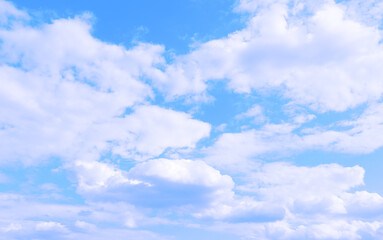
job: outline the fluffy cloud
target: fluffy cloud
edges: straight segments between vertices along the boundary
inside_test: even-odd
[[[381,78],[383,74],[378,63],[382,61],[383,53],[380,41],[381,37],[378,29],[350,17],[343,5],[330,1],[323,1],[310,3],[306,1],[242,1],[238,9],[256,11],[255,17],[250,18],[246,28],[231,34],[225,38],[213,40],[202,44],[189,54],[176,57],[175,61],[161,74],[154,76],[154,84],[172,97],[203,94],[206,90],[208,80],[229,79],[229,87],[240,93],[249,93],[253,90],[274,89],[281,91],[282,95],[293,103],[308,106],[313,109],[322,112],[331,110],[342,111],[354,107],[363,103],[378,100],[382,94],[383,88]]]
[[[297,212],[301,214],[314,214],[315,212],[336,213],[347,213],[341,198],[341,194],[348,191],[352,188],[363,184],[364,170],[358,166],[347,168],[337,165],[320,165],[312,168],[306,167],[299,167],[281,163],[270,163],[262,166],[259,171],[252,174],[251,183],[243,186],[242,190],[254,191],[260,199],[271,202],[286,204],[291,212]]]
[[[70,149],[70,153],[85,140],[80,137],[86,135],[89,130],[96,124],[106,122],[123,113],[127,107],[143,100],[151,94],[150,88],[138,80],[142,72],[160,59],[161,46],[140,45],[133,49],[127,50],[119,46],[102,43],[90,35],[90,26],[83,17],[73,19],[63,19],[35,28],[19,25],[9,29],[0,29],[1,47],[1,64],[0,71],[2,88],[0,97],[2,102],[1,109],[1,160],[18,160],[28,163],[53,155],[62,155]],[[14,65],[21,65],[17,69]]]
[[[216,231],[235,232],[245,239],[378,239],[382,234],[383,197],[378,194],[354,188],[363,186],[364,169],[358,166],[348,167],[332,164],[307,167],[278,162],[268,163],[254,159],[272,154],[315,149],[351,153],[369,153],[383,146],[383,105],[378,101],[383,93],[381,31],[378,27],[383,15],[382,4],[376,1],[306,1],[272,0],[268,1],[240,0],[236,10],[249,13],[247,27],[225,37],[197,45],[189,54],[175,57],[172,63],[167,64],[163,56],[164,46],[140,43],[130,49],[98,40],[91,35],[91,16],[84,15],[35,26],[28,25],[28,14],[17,9],[10,3],[0,0],[0,149],[0,163],[20,162],[26,165],[40,163],[53,157],[63,159],[61,168],[74,175],[72,179],[78,193],[85,201],[77,205],[51,203],[59,199],[0,193],[0,239],[19,239],[24,238],[55,239],[167,239],[148,231],[126,230],[151,225],[185,225]],[[264,115],[264,106],[255,104],[248,111],[232,117],[244,122],[252,118],[257,123],[268,122],[255,129],[243,128],[242,132],[222,133],[212,145],[199,150],[196,143],[210,135],[210,124],[194,119],[193,115],[153,105],[157,88],[170,100],[179,97],[206,98],[208,81],[227,79],[228,87],[239,94],[259,91],[265,95],[271,89],[290,102],[285,106],[315,110],[317,115],[293,113],[290,119],[274,123]],[[354,119],[336,122],[330,126],[306,127],[308,123],[325,111],[344,111],[367,102],[365,111]],[[40,190],[60,194],[59,186],[51,183],[38,184]],[[181,160],[183,152],[192,158],[204,154],[199,160]],[[0,183],[9,181],[8,176],[0,175]]]
[[[277,155],[288,153],[295,153],[303,151],[316,150],[322,150],[332,152],[348,153],[359,154],[370,153],[378,149],[383,146],[382,132],[383,114],[383,105],[379,103],[370,105],[357,118],[354,114],[354,119],[338,121],[329,126],[325,126],[305,127],[304,124],[308,121],[314,119],[314,115],[296,115],[288,122],[276,124],[272,123],[267,123],[261,126],[257,129],[251,129],[236,133],[225,133],[221,135],[213,145],[205,149],[206,156],[204,160],[220,169],[240,171],[245,170],[252,165],[258,165],[252,160],[272,154]],[[231,166],[237,166],[235,169]]]
[[[230,207],[223,207],[215,212],[211,210],[203,213],[208,214],[226,214],[231,216],[232,223],[216,223],[208,228],[218,231],[237,233],[246,239],[381,239],[380,234],[383,229],[383,222],[378,220],[383,214],[382,208],[383,204],[381,195],[364,191],[354,191],[355,187],[363,185],[364,170],[360,166],[344,167],[336,164],[320,165],[312,167],[300,167],[285,163],[276,162],[274,163],[263,163],[247,177],[240,177],[245,182],[236,186],[236,191],[253,195],[254,199],[243,199]],[[241,215],[241,209],[245,204],[247,213],[258,212],[253,215]]]
[[[222,175],[218,171],[201,161],[158,159],[138,164],[128,171],[119,170],[109,164],[97,162],[77,163],[76,169],[79,180],[78,192],[94,204],[99,205],[105,210],[108,205],[113,206],[121,202],[125,202],[149,212],[154,209],[174,212],[180,214],[190,214],[197,219],[209,219],[224,220],[232,222],[264,222],[283,219],[286,211],[277,204],[264,201],[260,202],[250,197],[236,196],[234,192],[234,181],[227,175]],[[137,222],[142,222],[140,214],[134,214],[133,218],[129,218],[128,226],[136,226]],[[134,208],[130,208],[127,212],[135,212]],[[127,219],[126,214],[119,219]],[[124,208],[120,206],[118,210]]]
[[[237,187],[238,191],[246,192],[255,194],[258,200],[283,206],[288,210],[292,217],[296,215],[297,218],[305,216],[309,217],[317,214],[321,214],[327,217],[332,215],[343,216],[352,215],[354,216],[365,217],[369,215],[373,212],[378,215],[382,214],[383,201],[380,195],[363,191],[359,191],[353,192],[352,189],[363,184],[364,170],[360,166],[348,167],[343,167],[335,164],[325,165],[320,165],[313,167],[300,167],[285,163],[266,163],[262,165],[248,176],[246,183]],[[370,205],[366,204],[368,201]]]
[[[26,238],[49,239],[55,238],[60,239],[76,239],[81,238],[100,239],[107,236],[114,239],[123,239],[127,236],[134,236],[138,239],[166,239],[168,238],[153,233],[149,231],[131,230],[125,228],[136,228],[136,222],[145,225],[160,224],[159,220],[147,218],[137,211],[133,206],[123,203],[92,203],[80,205],[75,205],[41,202],[33,196],[10,194],[1,193],[0,196],[0,239],[22,239]],[[105,222],[109,227],[104,227]]]
[[[115,143],[114,152],[127,157],[141,159],[161,154],[166,148],[191,148],[200,139],[209,135],[210,125],[191,119],[190,115],[152,106],[135,107],[134,115],[125,115],[126,109],[145,102],[153,96],[152,89],[140,79],[153,71],[158,71],[155,66],[164,62],[162,57],[163,47],[149,44],[140,44],[128,50],[121,46],[104,43],[96,39],[90,34],[91,26],[86,15],[69,19],[60,19],[34,28],[20,24],[7,28],[0,28],[0,63],[0,84],[4,87],[0,88],[0,118],[1,148],[0,161],[20,161],[27,164],[32,164],[52,156],[75,158],[92,150],[98,152],[109,149],[107,141]]]
[[[146,159],[159,155],[168,148],[193,148],[198,141],[203,138],[208,137],[211,128],[209,124],[194,119],[188,114],[169,110],[154,106],[143,106],[138,108],[137,108],[135,112],[124,119],[120,129],[116,130],[120,132],[126,130],[127,135],[118,140],[116,145],[113,149],[113,152],[127,158]]]
[[[105,211],[105,204],[113,206],[117,203],[126,202],[150,212],[150,209],[160,209],[177,213],[181,215],[190,214],[197,219],[208,219],[223,220],[233,222],[266,222],[284,219],[285,211],[279,204],[274,202],[258,201],[251,197],[235,195],[234,191],[234,183],[230,176],[222,174],[202,161],[183,160],[155,159],[147,162],[138,164],[128,171],[119,170],[109,164],[96,162],[78,163],[76,169],[79,179],[78,192],[94,204],[101,205]],[[136,222],[141,220],[136,213],[135,217],[131,218],[129,225],[135,226]],[[130,212],[135,211],[130,208]]]
[[[157,159],[136,165],[130,171],[122,171],[114,169],[110,165],[99,163],[88,169],[88,184],[92,181],[94,187],[78,189],[82,195],[92,201],[99,201],[105,211],[107,205],[113,206],[121,201],[129,202],[142,208],[151,209],[167,209],[180,214],[190,214],[197,219],[210,219],[227,222],[225,230],[215,229],[214,231],[228,231],[232,228],[240,231],[251,226],[251,230],[240,233],[247,238],[273,239],[298,239],[304,237],[311,239],[356,239],[361,236],[376,237],[382,224],[373,220],[383,214],[383,199],[379,194],[362,191],[353,191],[354,188],[363,185],[364,169],[358,166],[350,167],[343,167],[337,164],[321,165],[313,167],[300,167],[285,163],[262,163],[247,176],[243,176],[235,188],[231,177],[221,174],[202,161]],[[139,214],[134,216],[124,215],[119,219],[126,219],[127,226],[136,226],[137,222],[143,222]],[[126,212],[135,212],[134,207]],[[101,168],[105,170],[98,171],[93,168]],[[333,219],[334,224],[326,224]],[[105,202],[111,202],[105,206]],[[118,209],[124,209],[121,205]]]
[[[199,208],[208,206],[216,202],[224,202],[232,199],[234,193],[232,191],[234,184],[230,176],[222,175],[218,171],[201,161],[157,159],[138,164],[128,171],[124,171],[113,168],[110,164],[94,162],[82,163],[78,163],[75,169],[79,178],[79,192],[93,201],[123,201],[147,208],[153,207],[168,208],[190,205]]]
[[[307,222],[303,224],[292,224],[285,221],[281,221],[264,224],[248,223],[234,224],[217,224],[210,227],[211,230],[233,233],[243,232],[246,237],[244,239],[260,239],[265,240],[272,239],[283,240],[292,239],[296,240],[301,239],[322,239],[331,240],[340,239],[344,240],[349,239],[381,239],[382,227],[382,222],[371,222],[355,221],[335,220],[329,219],[324,223],[314,223],[311,225],[307,226]]]

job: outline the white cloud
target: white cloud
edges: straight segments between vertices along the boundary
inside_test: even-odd
[[[201,161],[183,160],[156,159],[145,163],[140,164],[136,166],[131,170],[131,174],[134,176],[140,177],[144,179],[153,177],[163,179],[171,182],[175,182],[183,184],[198,185],[209,187],[227,188],[230,189],[232,188],[234,184],[229,176],[225,175],[221,175],[219,171],[209,166],[205,163]]]
[[[90,26],[85,19],[79,17],[74,19],[61,19],[37,28],[18,25],[13,28],[0,30],[1,46],[1,60],[3,64],[0,68],[1,82],[2,87],[0,97],[2,104],[0,110],[1,116],[1,159],[16,160],[29,164],[33,163],[38,159],[45,158],[51,155],[59,155],[72,154],[79,150],[76,146],[83,148],[84,137],[98,124],[110,121],[124,112],[126,108],[144,100],[151,95],[151,88],[138,80],[144,71],[150,71],[152,65],[162,60],[160,54],[162,50],[160,46],[141,44],[130,50],[126,50],[122,47],[101,42],[90,35]],[[9,65],[21,65],[17,69]]]
[[[314,119],[316,118],[316,116],[312,114],[298,114],[300,115],[296,115],[293,119],[293,122],[297,124],[302,124],[308,122],[309,122]]]
[[[232,201],[228,201],[223,203],[219,202],[214,203],[211,207],[200,210],[193,214],[196,218],[211,218],[217,220],[234,223],[247,222],[272,222],[282,220],[285,216],[286,212],[283,206],[276,204],[272,202],[258,201],[251,197],[236,196]]]
[[[213,166],[231,172],[239,172],[251,170],[254,166],[253,165],[257,166],[257,163],[253,161],[254,158],[263,154],[272,152],[301,148],[300,143],[301,142],[299,138],[291,133],[297,126],[285,123],[286,124],[266,124],[259,130],[248,130],[238,133],[223,133],[213,145],[205,149],[206,157],[203,159]]]
[[[19,161],[25,164],[35,164],[53,155],[68,159],[81,158],[85,155],[94,154],[97,159],[97,154],[112,147],[114,152],[137,160],[156,156],[168,148],[192,148],[200,139],[209,135],[210,125],[195,120],[189,115],[152,106],[135,107],[134,114],[122,117],[127,109],[139,104],[145,104],[153,95],[151,88],[140,79],[157,71],[156,65],[163,63],[163,46],[141,43],[128,50],[123,47],[102,42],[90,35],[91,27],[86,15],[73,18],[55,20],[51,23],[36,27],[30,27],[22,24],[0,29],[1,49],[0,84],[4,87],[0,88],[0,127],[1,135],[0,142],[1,148],[0,161]],[[109,142],[117,144],[113,148]]]
[[[284,221],[279,221],[268,223],[241,223],[237,224],[217,223],[207,228],[210,230],[218,231],[226,233],[237,234],[239,238],[241,237],[245,239],[259,239],[266,240],[271,239],[282,240],[295,239],[293,240],[304,239],[323,239],[330,240],[340,239],[344,240],[349,239],[381,239],[382,226],[382,222],[377,221],[371,222],[357,221],[337,220],[329,219],[322,223],[312,223],[311,221],[298,223],[291,223]],[[313,224],[309,226],[309,222]]]
[[[315,2],[311,4],[307,1],[300,1],[295,5],[289,1],[242,1],[241,8],[259,8],[256,15],[249,20],[248,25],[245,29],[232,33],[225,38],[213,40],[200,45],[190,53],[176,58],[174,64],[170,65],[163,73],[153,77],[155,85],[172,97],[203,94],[206,90],[206,82],[210,80],[229,79],[229,87],[240,93],[248,93],[253,90],[276,89],[280,91],[285,98],[290,99],[292,103],[304,105],[321,112],[330,110],[342,111],[364,103],[378,100],[383,93],[383,85],[381,79],[383,73],[379,65],[383,57],[380,32],[377,28],[362,23],[346,14],[343,6],[330,1]]]
[[[146,217],[133,206],[122,202],[102,203],[103,202],[95,203],[90,202],[76,205],[58,204],[38,201],[35,197],[2,193],[0,196],[0,239],[28,239],[32,238],[41,239],[100,239],[104,236],[115,239],[124,239],[128,236],[137,236],[137,239],[167,239],[159,235],[146,231],[137,230],[133,231],[126,230],[127,227],[132,228],[141,225],[156,225],[165,223],[155,218]],[[113,225],[114,228],[104,227]]]
[[[157,159],[138,164],[129,171],[89,171],[93,176],[89,177],[98,187],[79,190],[81,194],[105,211],[111,208],[111,214],[99,213],[97,219],[112,219],[115,214],[121,215],[118,219],[124,219],[126,226],[135,227],[146,219],[135,210],[134,205],[148,209],[166,209],[183,214],[190,214],[197,219],[208,218],[228,222],[235,225],[241,223],[261,223],[271,228],[260,232],[274,236],[278,236],[278,230],[271,226],[281,221],[291,226],[286,234],[275,239],[292,239],[297,234],[309,234],[312,227],[318,235],[312,235],[314,239],[320,239],[320,236],[329,236],[326,229],[326,221],[333,218],[338,219],[351,232],[349,218],[364,218],[361,229],[370,224],[375,224],[367,220],[383,214],[383,201],[380,195],[363,191],[352,192],[354,188],[363,185],[364,169],[358,166],[350,167],[343,167],[337,164],[321,165],[313,167],[300,167],[285,163],[265,163],[240,178],[240,182],[235,188],[231,177],[221,174],[216,170],[201,161]],[[132,206],[119,205],[121,201],[133,204]],[[346,238],[348,236],[344,231],[339,236]],[[316,216],[315,221],[309,221],[312,216]],[[351,236],[359,236],[358,230]],[[104,166],[104,164],[98,163],[94,166]],[[125,214],[133,211],[133,215]],[[103,188],[98,186],[101,181]],[[371,235],[377,232],[371,230]],[[299,226],[305,227],[304,231]],[[322,224],[324,228],[321,233]],[[104,176],[99,176],[98,172]]]
[[[249,221],[261,222],[278,220],[283,218],[285,213],[284,209],[276,204],[256,201],[250,197],[235,196],[233,191],[234,183],[230,176],[222,174],[202,161],[182,160],[157,159],[138,164],[128,171],[114,170],[112,166],[102,163],[91,162],[85,164],[89,166],[84,173],[84,164],[77,165],[77,173],[79,177],[79,193],[92,202],[96,206],[100,205],[104,212],[110,207],[119,209],[113,214],[119,214],[120,209],[124,209],[124,205],[118,207],[115,205],[123,202],[147,209],[165,209],[183,214],[190,214],[197,218],[208,218],[238,222]],[[118,218],[126,220],[126,226],[135,227],[142,217],[138,214],[134,214],[131,219],[125,215]],[[135,212],[134,208],[130,207],[126,212]],[[104,218],[110,218],[104,215],[98,216]]]
[[[28,18],[28,14],[24,12],[19,10],[11,3],[7,1],[1,0],[0,3],[0,24],[8,24],[10,20],[17,19],[26,19]]]
[[[64,225],[63,225],[59,223],[50,221],[51,222],[41,222],[36,224],[36,230],[39,231],[67,231],[67,230]]]
[[[97,191],[101,191],[111,186],[122,184],[132,185],[145,184],[141,181],[128,179],[125,172],[121,170],[110,164],[93,161],[87,161],[89,162],[81,161],[76,162],[74,167],[77,175],[78,181],[78,189],[80,192]]]
[[[335,164],[320,165],[312,167],[300,167],[286,163],[277,162],[273,163],[263,163],[259,168],[254,170],[245,177],[241,176],[241,182],[236,188],[236,192],[251,194],[255,197],[239,199],[232,206],[224,205],[216,209],[209,209],[203,213],[218,217],[226,216],[227,222],[216,223],[212,226],[207,228],[219,231],[235,233],[246,239],[381,239],[381,235],[383,224],[377,217],[383,215],[383,205],[382,198],[379,194],[362,191],[354,191],[355,187],[363,185],[364,169],[358,166],[345,167]]]
[[[204,150],[206,154],[205,160],[211,165],[223,170],[232,171],[245,171],[258,165],[254,159],[266,157],[269,154],[278,156],[312,150],[322,150],[332,152],[359,154],[371,153],[383,146],[383,108],[381,103],[369,105],[358,117],[354,116],[354,120],[344,120],[335,122],[329,126],[325,126],[303,127],[302,124],[313,119],[315,115],[297,115],[293,116],[291,123],[285,122],[279,124],[267,123],[257,129],[244,130],[238,133],[223,133],[212,146],[208,147]]]
[[[248,118],[252,118],[254,122],[259,123],[264,122],[266,119],[266,117],[263,112],[263,108],[260,105],[256,104],[255,104],[245,112],[237,115],[236,118],[239,119]]]
[[[342,195],[342,199],[344,200],[347,211],[349,213],[352,215],[360,216],[364,218],[371,218],[383,215],[383,198],[379,194],[375,193],[370,193],[366,191],[358,191],[352,194],[346,193]]]
[[[38,26],[27,26],[27,14],[18,10],[10,3],[0,0],[0,23],[9,25],[0,28],[0,117],[0,163],[18,161],[27,164],[36,164],[53,156],[66,160],[63,168],[74,173],[78,192],[86,201],[81,206],[38,202],[34,197],[11,194],[0,194],[0,229],[4,234],[0,239],[52,238],[57,233],[55,239],[160,239],[164,237],[145,231],[131,231],[126,228],[163,224],[181,224],[170,221],[175,215],[192,223],[206,220],[224,231],[234,231],[249,239],[349,239],[380,238],[382,231],[383,198],[379,194],[353,190],[363,184],[364,169],[358,166],[346,167],[334,164],[305,167],[280,162],[264,163],[254,159],[267,154],[316,149],[341,152],[368,153],[383,145],[383,105],[378,103],[383,91],[381,60],[383,56],[381,32],[376,26],[382,17],[382,4],[375,1],[336,3],[332,1],[293,1],[275,0],[265,1],[241,0],[236,10],[251,12],[247,27],[226,37],[201,44],[188,54],[175,57],[174,63],[167,65],[163,57],[164,46],[141,43],[130,49],[100,41],[91,35],[91,25],[87,15],[57,20]],[[191,152],[200,140],[209,136],[211,125],[195,119],[192,115],[149,104],[155,95],[145,78],[150,78],[154,86],[167,94],[168,100],[177,97],[207,98],[207,81],[228,79],[228,86],[239,94],[261,90],[276,89],[290,101],[289,106],[303,105],[319,112],[342,111],[368,102],[368,108],[356,120],[342,121],[330,127],[305,128],[303,124],[315,119],[315,115],[294,113],[291,120],[280,124],[268,123],[259,128],[236,133],[223,133],[213,145],[204,149],[204,161],[179,159],[180,152]],[[265,121],[262,105],[255,105],[236,118],[253,118],[259,122]],[[131,160],[131,169],[120,168],[114,161],[116,157]],[[45,183],[39,187],[45,191],[61,191],[52,183]],[[216,131],[223,131],[228,127],[221,124]],[[358,6],[362,6],[363,15],[357,12]],[[219,171],[233,173],[233,178]],[[172,159],[155,159],[161,155]],[[102,228],[103,224],[116,228]]]
[[[146,159],[154,157],[160,154],[168,148],[194,148],[196,143],[201,139],[209,136],[211,128],[209,124],[194,119],[188,114],[174,111],[154,106],[143,106],[136,109],[134,113],[128,116],[123,120],[122,127],[126,129],[126,136],[121,134],[123,138],[116,137],[118,143],[113,148],[113,152],[127,158]],[[124,132],[122,129],[116,129],[117,131]]]
[[[285,163],[278,163],[272,163],[264,164],[248,176],[245,184],[237,187],[237,191],[251,192],[255,194],[259,200],[286,207],[290,213],[302,215],[308,215],[323,214],[327,216],[333,214],[348,214],[348,202],[351,196],[357,197],[361,194],[358,192],[354,194],[348,193],[352,188],[363,185],[364,169],[358,166],[352,167],[343,167],[335,164],[327,165],[320,165],[313,167],[301,167],[295,166]],[[362,212],[366,210],[360,209]]]
[[[218,171],[201,161],[157,159],[138,164],[128,171],[114,169],[110,164],[95,162],[79,163],[75,166],[79,180],[79,193],[93,201],[110,201],[115,202],[122,201],[146,208],[172,208],[190,205],[198,209],[202,207],[210,206],[212,203],[219,202],[231,201],[234,193],[232,191],[234,184],[230,176],[222,175]]]

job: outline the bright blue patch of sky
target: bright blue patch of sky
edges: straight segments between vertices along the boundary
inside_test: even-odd
[[[70,202],[72,204],[83,204],[84,202],[81,196],[76,193],[76,187],[74,179],[70,172],[67,172],[62,166],[60,159],[52,158],[46,163],[37,166],[21,167],[8,167],[0,168],[0,172],[6,175],[8,179],[4,184],[0,184],[0,191],[16,193],[20,193],[38,198],[43,197],[41,200],[49,202],[66,203]],[[54,194],[58,197],[51,197],[49,194]]]
[[[128,47],[139,41],[165,45],[167,49],[173,51],[177,54],[189,52],[189,45],[197,42],[225,36],[229,33],[242,28],[246,24],[245,18],[237,13],[233,12],[234,4],[233,0],[214,0],[210,1],[194,0],[136,0],[122,1],[118,0],[102,1],[86,1],[64,0],[54,1],[36,0],[32,1],[16,0],[15,5],[27,10],[43,19],[53,19],[61,17],[71,17],[88,12],[93,14],[95,18],[95,23],[93,27],[93,35],[101,40],[118,44],[122,44]]]

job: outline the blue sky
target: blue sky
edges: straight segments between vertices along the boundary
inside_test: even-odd
[[[290,0],[231,0],[215,1],[187,0],[95,1],[0,1],[0,239],[133,239],[137,240],[166,239],[383,239],[383,190],[381,170],[383,166],[383,72],[381,65],[383,58],[382,35],[383,2],[375,0],[322,1]]]

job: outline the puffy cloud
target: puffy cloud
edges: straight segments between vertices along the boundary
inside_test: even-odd
[[[283,219],[285,211],[280,205],[264,201],[260,202],[250,197],[236,196],[233,191],[234,183],[230,176],[222,174],[202,161],[182,160],[157,159],[138,164],[128,171],[118,170],[109,164],[96,162],[78,163],[76,169],[79,180],[78,192],[97,206],[101,204],[103,210],[109,209],[105,206],[114,206],[119,203],[125,202],[144,209],[164,209],[182,214],[190,214],[198,219],[203,218],[229,221],[234,222],[265,222]],[[141,221],[138,213],[127,222],[127,226],[136,226],[136,222]],[[135,212],[134,208],[129,208],[126,212]],[[119,218],[127,219],[125,215]],[[124,209],[120,205],[117,209]]]
[[[338,121],[329,126],[324,126],[304,127],[305,122],[313,119],[314,115],[295,115],[291,121],[278,124],[271,123],[267,123],[261,126],[257,129],[251,129],[236,133],[223,133],[213,145],[204,149],[206,156],[204,159],[210,164],[220,169],[231,171],[243,171],[258,164],[252,160],[262,158],[271,154],[278,155],[289,153],[298,153],[303,151],[318,150],[333,152],[360,154],[370,153],[378,149],[383,146],[382,132],[383,114],[383,105],[379,103],[369,106],[358,116],[351,120],[344,120]]]
[[[364,169],[358,166],[345,167],[335,164],[320,165],[312,167],[300,167],[285,163],[276,162],[274,163],[264,163],[246,177],[240,176],[241,182],[236,188],[236,192],[251,194],[254,198],[238,200],[232,207],[227,206],[203,212],[207,214],[226,215],[228,221],[215,224],[207,228],[219,231],[237,233],[246,239],[381,239],[381,235],[383,224],[377,217],[383,214],[382,208],[383,204],[381,195],[364,191],[353,191],[354,188],[363,184]],[[243,214],[242,209],[248,214]]]
[[[345,133],[340,140],[336,142],[334,148],[342,152],[361,153],[370,153],[379,148],[383,145],[383,139],[381,133],[383,133],[383,103],[373,104],[366,108],[366,109],[357,119],[353,120],[349,120],[340,122],[341,126],[350,128],[349,130],[344,132]]]
[[[230,176],[220,174],[220,172],[209,166],[205,163],[201,161],[181,160],[177,160],[157,159],[136,166],[130,170],[130,174],[134,177],[140,180],[149,182],[152,186],[148,187],[148,191],[141,196],[136,200],[148,201],[155,205],[188,205],[192,204],[192,207],[208,206],[215,202],[219,202],[230,201],[234,193],[232,191],[234,184]],[[154,203],[150,199],[156,199]],[[149,194],[148,197],[144,195]]]
[[[22,239],[26,238],[47,239],[77,239],[81,238],[100,239],[104,236],[115,239],[124,239],[128,236],[135,236],[139,239],[167,239],[167,238],[153,233],[149,231],[131,230],[126,230],[127,227],[132,228],[136,227],[136,222],[145,225],[160,224],[159,220],[148,218],[139,213],[133,206],[123,203],[88,203],[72,205],[43,202],[33,196],[10,194],[1,193],[0,198],[0,239]]]
[[[207,229],[223,232],[235,234],[245,239],[260,239],[265,240],[269,239],[284,240],[292,239],[296,240],[301,239],[329,239],[333,240],[338,239],[381,239],[382,226],[382,222],[377,221],[371,222],[357,221],[337,220],[329,219],[322,223],[314,223],[309,220],[303,223],[291,223],[284,221],[279,221],[267,223],[241,223],[237,224],[217,223]],[[309,221],[312,225],[308,225]]]
[[[0,108],[1,118],[1,160],[18,160],[29,164],[51,155],[62,155],[75,152],[76,146],[81,146],[83,139],[96,124],[107,122],[123,113],[127,108],[151,95],[151,89],[139,80],[145,70],[153,67],[151,66],[161,60],[160,54],[163,49],[159,46],[141,44],[130,50],[123,49],[123,47],[104,43],[92,37],[90,33],[90,26],[86,19],[78,17],[73,19],[61,19],[36,28],[20,25],[7,29],[0,29],[1,47],[1,63],[0,71],[2,87],[0,97],[2,103]]]
[[[133,176],[138,176],[144,179],[156,178],[163,179],[170,182],[175,182],[183,184],[198,185],[209,187],[229,188],[229,189],[233,187],[233,183],[230,177],[226,175],[222,176],[219,172],[202,161],[182,160],[157,159],[144,163],[140,164],[136,166],[130,170]]]
[[[175,57],[174,62],[167,65],[163,56],[164,46],[141,43],[130,49],[98,40],[91,35],[91,24],[87,15],[55,20],[50,23],[32,27],[26,22],[27,14],[18,10],[10,3],[0,0],[0,24],[7,25],[0,28],[0,84],[5,87],[0,88],[0,162],[20,161],[25,164],[34,164],[52,157],[66,159],[63,168],[75,174],[74,180],[78,193],[86,202],[78,205],[47,203],[32,197],[12,194],[0,194],[0,239],[50,238],[63,239],[160,239],[164,237],[145,231],[125,229],[151,225],[182,225],[179,220],[189,223],[207,223],[203,227],[221,231],[233,231],[248,239],[378,239],[382,234],[383,199],[379,194],[353,189],[363,184],[364,169],[358,166],[345,167],[335,164],[306,167],[283,163],[264,163],[253,159],[267,154],[316,149],[341,152],[368,153],[382,146],[382,104],[376,103],[383,93],[381,62],[382,58],[381,33],[376,23],[382,19],[381,4],[375,1],[335,1],[241,0],[236,10],[251,12],[247,27],[228,36],[198,45],[188,54]],[[182,152],[190,153],[201,139],[209,136],[211,125],[195,119],[192,115],[157,106],[150,105],[154,92],[148,82],[166,94],[169,100],[175,97],[205,98],[209,80],[228,79],[228,87],[239,93],[249,93],[253,91],[275,89],[291,102],[289,106],[303,105],[319,112],[345,110],[367,102],[369,106],[357,119],[339,122],[332,126],[308,128],[304,125],[316,117],[310,114],[294,115],[291,120],[279,124],[267,123],[257,129],[222,134],[213,145],[204,149],[206,156],[201,160],[180,160]],[[247,112],[237,115],[237,119],[254,118],[259,123],[265,121],[262,105],[254,105]],[[39,189],[52,192],[59,191],[56,185],[45,182]],[[126,160],[132,165],[128,170],[113,161]],[[222,124],[217,130],[224,130],[228,125]],[[160,155],[174,159],[157,159]],[[360,5],[363,13],[356,12]],[[170,221],[175,215],[178,221]]]
[[[146,159],[157,156],[168,148],[194,148],[196,143],[201,139],[209,136],[210,130],[211,128],[209,124],[194,119],[188,114],[169,110],[154,106],[143,106],[136,109],[134,113],[126,117],[123,121],[123,126],[126,130],[126,135],[116,141],[117,145],[113,147],[113,152],[127,158]],[[116,130],[124,132],[121,128]]]
[[[128,50],[123,47],[102,42],[91,35],[91,26],[86,15],[73,18],[55,20],[51,23],[35,27],[19,24],[12,27],[0,29],[0,80],[0,84],[5,87],[0,88],[0,120],[1,148],[0,161],[20,161],[26,164],[33,164],[52,156],[75,158],[93,151],[100,152],[110,149],[109,141],[117,144],[113,151],[127,157],[141,159],[161,154],[166,148],[192,148],[199,139],[208,136],[210,129],[209,125],[195,120],[189,115],[151,106],[136,107],[133,115],[124,117],[127,108],[147,102],[153,95],[151,88],[141,80],[144,76],[157,71],[156,65],[163,63],[163,46],[142,43]]]
[[[230,201],[225,203],[219,202],[214,203],[211,207],[203,209],[193,214],[196,218],[210,218],[223,221],[232,223],[253,222],[262,222],[264,223],[278,221],[284,219],[286,213],[285,208],[281,205],[273,203],[275,202],[258,201],[251,197],[235,196],[235,198]]]
[[[298,136],[292,134],[292,131],[297,127],[294,125],[285,123],[283,124],[267,124],[262,126],[260,130],[248,130],[238,133],[223,133],[214,144],[204,150],[206,154],[204,160],[213,166],[231,172],[241,172],[250,170],[258,165],[253,159],[256,157],[266,153],[295,149],[302,147],[300,144],[301,142]]]
[[[368,230],[370,225],[379,224],[369,220],[383,214],[383,201],[380,195],[363,191],[352,192],[353,188],[363,185],[364,169],[358,166],[350,167],[343,167],[337,164],[321,165],[313,167],[300,167],[285,163],[263,163],[256,169],[240,178],[240,183],[235,188],[231,177],[223,175],[202,161],[157,159],[138,164],[128,171],[117,170],[102,163],[95,164],[94,168],[89,168],[88,184],[93,183],[95,187],[79,188],[80,193],[94,204],[105,211],[110,208],[112,215],[98,214],[98,219],[113,219],[113,208],[122,209],[127,208],[122,213],[135,212],[133,205],[146,209],[166,209],[179,214],[190,214],[197,219],[212,219],[229,223],[234,227],[243,223],[256,224],[260,229],[256,236],[268,236],[277,239],[293,239],[298,236],[309,236],[313,239],[321,239],[324,235],[331,239],[342,239],[348,236],[358,237],[362,231],[367,231],[369,236],[374,236],[380,227],[374,230]],[[135,227],[146,219],[138,213],[132,214],[122,214],[118,219],[124,219],[126,226]],[[339,219],[339,229],[331,226],[331,234],[327,231],[329,227],[325,222],[332,218]],[[353,228],[355,222],[349,220],[361,218],[360,226]],[[122,202],[134,204],[130,207],[118,206]],[[280,223],[288,224],[283,231],[278,227]],[[352,231],[352,235],[347,235],[345,231]],[[100,171],[93,169],[100,167]],[[252,230],[250,235],[255,234]]]
[[[378,100],[382,94],[383,88],[381,78],[383,74],[379,65],[383,55],[380,40],[380,30],[376,27],[370,26],[350,17],[343,6],[332,1],[320,1],[311,4],[307,1],[241,1],[240,8],[245,9],[258,9],[256,15],[249,20],[248,25],[245,29],[232,33],[225,38],[213,40],[202,44],[190,53],[186,55],[176,57],[174,62],[161,74],[154,76],[154,84],[172,97],[204,94],[208,80],[229,79],[229,87],[240,93],[249,93],[253,90],[276,89],[281,91],[282,95],[293,103],[304,105],[321,112],[332,110],[341,111],[354,107],[363,103]]]
[[[123,171],[109,164],[95,161],[82,161],[76,162],[74,167],[78,178],[79,188],[79,192],[98,191],[102,191],[102,189],[106,189],[112,185],[124,184],[133,185],[141,184],[141,181],[133,180],[129,180],[125,175]]]
[[[383,215],[383,198],[379,194],[375,193],[370,193],[366,191],[358,191],[352,194],[346,193],[341,196],[344,201],[347,212],[351,215],[359,216],[363,218],[372,218]]]
[[[79,192],[93,201],[122,201],[148,208],[154,207],[169,208],[189,205],[193,207],[199,208],[208,206],[216,202],[221,202],[230,201],[233,196],[232,188],[235,186],[230,176],[222,175],[218,171],[201,161],[157,159],[138,164],[128,171],[117,170],[108,164],[96,162],[78,163],[76,169],[79,180]]]
[[[285,163],[272,163],[264,164],[257,170],[252,173],[247,180],[247,183],[238,187],[238,191],[252,192],[256,195],[258,199],[266,202],[284,206],[293,214],[309,215],[318,214],[347,214],[346,200],[343,196],[354,187],[363,185],[364,169],[358,166],[352,167],[343,167],[335,164],[329,165],[321,165],[313,167],[301,167],[295,166]],[[356,193],[355,197],[361,194]]]

